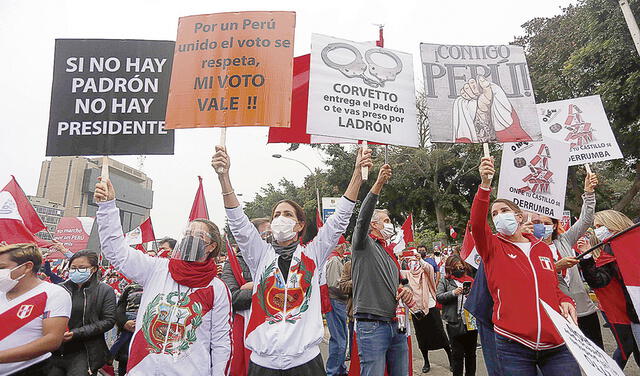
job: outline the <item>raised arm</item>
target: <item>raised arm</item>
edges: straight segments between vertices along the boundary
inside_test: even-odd
[[[120,220],[120,214],[115,201],[115,191],[111,182],[107,178],[106,182],[99,181],[96,185],[96,189],[94,195],[94,199],[98,206],[96,217],[102,253],[114,267],[128,278],[135,281],[144,286],[149,277],[153,274],[158,259],[145,254],[128,246],[125,241]]]
[[[598,180],[596,174],[592,173],[585,176],[584,188],[584,192],[582,196],[583,202],[579,219],[574,225],[570,227],[568,231],[558,236],[572,246],[575,245],[579,238],[583,236],[586,233],[587,229],[593,225],[594,215],[596,203],[595,193],[594,190],[598,183]],[[574,256],[572,255],[560,255],[563,256]]]
[[[230,159],[225,147],[221,146],[216,146],[216,152],[212,158],[212,166],[217,174],[221,186],[223,199],[229,226],[235,238],[252,275],[254,277],[259,265],[261,258],[266,255],[270,247],[268,243],[263,240],[255,227],[250,221],[240,206],[229,177]]]
[[[491,255],[493,236],[488,223],[488,214],[490,201],[491,183],[492,180],[488,177],[495,175],[493,160],[491,157],[483,157],[479,166],[479,170],[482,182],[474,198],[471,209],[470,220],[472,235],[478,252],[482,259],[486,261]]]
[[[392,173],[391,168],[388,164],[384,164],[380,170],[377,179],[361,205],[353,235],[352,250],[355,251],[364,249],[369,231],[371,220],[377,203],[378,197],[384,185],[390,178]]]

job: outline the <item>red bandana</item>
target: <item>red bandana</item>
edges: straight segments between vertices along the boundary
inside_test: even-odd
[[[209,259],[203,262],[190,262],[174,259],[169,259],[169,272],[174,280],[181,285],[193,288],[203,287],[209,285],[209,284],[217,274],[217,266],[213,259]]]
[[[368,234],[373,240],[377,241],[392,259],[396,265],[399,271],[401,268],[399,262],[393,251],[393,245],[387,245],[387,243],[384,239],[377,236],[372,233]]]
[[[448,278],[455,280],[461,283],[466,282],[473,282],[474,280],[473,278],[465,274],[465,275],[459,278],[456,277],[452,275],[449,275]]]

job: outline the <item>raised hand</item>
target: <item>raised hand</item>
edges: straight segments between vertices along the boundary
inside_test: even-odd
[[[215,147],[216,153],[213,155],[211,163],[212,166],[218,175],[228,175],[229,170],[230,166],[230,160],[228,155],[226,151],[226,147],[219,145]]]
[[[101,176],[98,179],[99,182],[95,185],[94,200],[96,202],[101,202],[110,201],[115,199],[115,190],[109,178],[103,181]]]
[[[598,184],[598,179],[596,174],[594,173],[588,173],[585,178],[584,185],[584,191],[586,192],[590,192],[590,193],[594,192],[596,187]]]
[[[356,172],[360,172],[361,168],[366,167],[371,168],[373,165],[372,159],[371,154],[372,156],[372,150],[370,149],[363,150],[362,148],[358,148],[357,156],[355,164],[355,170]]]
[[[494,157],[483,157],[480,164],[479,169],[479,173],[482,181],[481,186],[488,189],[491,185],[492,179],[495,174],[494,163]]]

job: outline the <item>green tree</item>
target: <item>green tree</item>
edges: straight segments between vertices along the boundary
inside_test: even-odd
[[[632,214],[638,210],[639,203],[636,198],[640,189],[640,79],[640,58],[635,48],[617,1],[607,0],[579,0],[577,4],[565,7],[559,15],[548,18],[534,18],[523,25],[524,34],[516,39],[515,43],[524,46],[537,101],[539,103],[597,94],[601,96],[613,130],[625,158],[598,164],[595,169],[603,177],[604,186],[598,189],[598,208],[609,207]],[[577,167],[571,167],[569,171],[567,206],[575,212],[579,211],[582,173]],[[629,1],[635,16],[640,15],[640,1]]]

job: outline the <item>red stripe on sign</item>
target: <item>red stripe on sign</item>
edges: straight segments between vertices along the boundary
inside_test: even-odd
[[[19,303],[15,306],[0,314],[0,322],[4,323],[0,327],[0,341],[4,339],[36,318],[44,314],[47,298],[46,292],[43,292]]]

